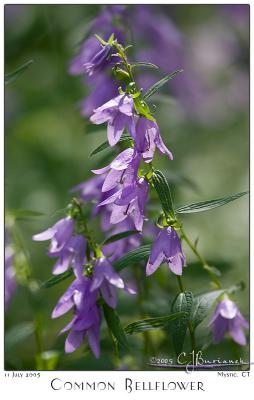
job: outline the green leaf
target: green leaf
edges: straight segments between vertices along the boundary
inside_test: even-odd
[[[109,43],[104,40],[104,39],[99,36],[100,35],[95,34],[95,36],[100,42],[102,44],[105,46]]]
[[[124,328],[125,334],[130,335],[140,333],[151,330],[164,328],[169,322],[170,321],[174,320],[183,316],[183,313],[175,313],[162,317],[150,318],[136,321],[128,325]]]
[[[5,85],[6,85],[15,80],[35,61],[32,60],[30,60],[18,68],[13,72],[5,75]]]
[[[72,276],[73,276],[73,271],[74,270],[70,269],[66,271],[65,272],[58,275],[55,275],[51,277],[46,281],[41,284],[41,288],[49,288]]]
[[[142,62],[136,62],[138,63],[131,64],[131,66],[132,68],[141,67],[156,69],[158,69],[160,68],[156,65],[152,63]]]
[[[157,82],[144,94],[143,99],[146,100],[150,97],[155,93],[159,91],[160,88],[164,85],[170,80],[172,79],[177,75],[182,72],[184,71],[182,70],[177,70],[167,75],[163,78]]]
[[[170,330],[172,334],[173,343],[175,351],[177,355],[182,351],[187,329],[191,314],[193,301],[193,296],[191,292],[188,291],[186,292],[179,293],[174,302],[171,309],[172,313],[180,313],[178,312],[184,313],[182,317],[176,320],[171,322],[170,326]]]
[[[167,180],[161,171],[157,170],[154,170],[152,178],[152,181],[155,189],[159,197],[162,207],[163,210],[166,216],[173,218],[174,218],[174,212],[173,203],[169,186]]]
[[[105,239],[101,244],[101,246],[104,245],[117,241],[129,236],[140,233],[140,231],[134,230],[131,230],[127,231],[121,232],[111,236],[110,237]]]
[[[147,104],[139,97],[135,98],[134,99],[134,106],[137,113],[143,116],[152,121],[155,121],[155,119],[152,115],[150,110]]]
[[[195,328],[205,319],[205,318],[216,300],[223,292],[224,294],[224,290],[214,290],[216,291],[209,292],[195,297],[193,301],[192,313],[190,318],[194,329]]]
[[[96,148],[90,153],[90,157],[91,157],[110,147],[109,143],[110,142],[106,141],[104,142]],[[132,140],[131,136],[129,134],[125,133],[123,133],[119,141],[120,142],[131,142]]]
[[[121,325],[118,315],[114,309],[110,307],[105,303],[104,302],[103,307],[103,308],[105,319],[107,323],[108,327],[119,344],[123,347],[128,347],[128,342],[124,331]]]
[[[15,219],[20,219],[18,220],[25,219],[30,219],[30,218],[43,216],[44,214],[40,212],[31,210],[13,209],[8,209],[6,214]]]
[[[246,191],[242,192],[231,195],[226,196],[222,198],[211,200],[204,201],[190,204],[185,206],[179,207],[174,211],[177,213],[193,213],[206,211],[222,206],[231,202],[249,193]]]
[[[130,266],[137,263],[141,261],[147,261],[149,257],[151,250],[151,246],[150,244],[148,245],[144,245],[138,248],[131,251],[127,254],[120,258],[112,264],[117,272],[122,271],[125,267]]]

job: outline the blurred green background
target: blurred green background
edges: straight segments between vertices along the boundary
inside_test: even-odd
[[[102,10],[100,5],[7,5],[5,9],[5,73],[9,73],[29,60],[35,61],[20,77],[6,86],[5,95],[5,200],[7,209],[29,209],[45,213],[43,217],[17,222],[22,242],[29,255],[34,278],[40,282],[49,278],[54,260],[47,258],[45,243],[32,242],[31,236],[49,226],[62,216],[61,211],[71,199],[70,188],[92,176],[91,169],[104,166],[103,154],[89,159],[89,153],[107,137],[104,129],[91,133],[88,122],[80,116],[78,103],[87,93],[81,77],[73,77],[68,74],[68,66],[89,23]],[[154,164],[167,172],[172,184],[175,204],[181,205],[248,190],[249,176],[249,17],[240,13],[231,13],[217,5],[157,6],[156,11],[172,21],[186,39],[184,74],[188,74],[188,61],[197,78],[206,88],[202,101],[192,113],[191,102],[185,106],[167,89],[162,97],[154,100],[162,135],[174,155],[174,162],[157,157]],[[7,369],[36,369],[35,357],[38,352],[38,344],[33,333],[33,319],[35,314],[39,316],[41,335],[41,351],[55,351],[54,355],[46,353],[52,362],[51,367],[62,370],[113,369],[112,350],[106,327],[102,328],[102,356],[97,362],[85,345],[72,355],[63,355],[64,336],[56,336],[70,316],[51,321],[50,314],[58,298],[68,285],[66,281],[53,288],[40,290],[34,307],[25,287],[18,287],[6,312],[6,348],[5,365]],[[227,287],[243,280],[247,288],[234,296],[243,314],[248,318],[249,308],[249,229],[248,196],[231,204],[206,213],[182,216],[185,229],[194,241],[199,236],[199,250],[221,270],[223,284]],[[122,352],[122,369],[145,369],[150,356],[166,356],[173,352],[167,332],[155,331],[148,339],[138,335],[130,339],[132,349],[130,353]],[[148,294],[144,305],[148,315],[162,315],[169,310],[169,302],[177,292],[175,278],[163,267],[152,277],[147,278]],[[242,349],[226,338],[221,344],[210,346],[206,351],[206,357],[242,357],[248,361],[248,346]],[[193,267],[185,270],[185,286],[196,293],[209,290],[207,276]],[[134,298],[120,295],[118,310],[124,325],[141,317]],[[207,319],[199,329],[199,341],[207,332]],[[194,263],[195,259],[185,246],[188,261]],[[134,46],[142,46],[134,37]],[[135,12],[136,5],[132,5],[129,12]]]

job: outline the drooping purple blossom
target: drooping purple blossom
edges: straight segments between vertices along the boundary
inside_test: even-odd
[[[167,262],[170,270],[177,275],[182,275],[182,269],[185,264],[185,256],[182,249],[181,242],[178,236],[176,231],[171,227],[166,227],[168,228],[161,229],[159,233],[152,246],[151,252],[146,268],[146,276],[150,275],[155,272],[160,265],[164,262]]]
[[[88,61],[83,65],[84,71],[89,75],[87,76],[91,76],[96,72],[100,72],[106,66],[109,61],[110,54],[112,50],[112,46],[108,44],[106,45],[101,47],[97,53]]]
[[[9,236],[9,234],[6,230],[5,235],[5,257],[4,268],[5,266],[4,277],[5,281],[4,288],[5,294],[4,292],[5,306],[7,307],[9,304],[17,285],[15,275],[15,271],[13,266],[14,256],[14,249],[12,248]]]
[[[131,216],[134,223],[135,227],[138,231],[142,231],[145,216],[144,214],[144,210],[148,195],[148,182],[142,177],[123,187],[115,193],[98,205],[101,206],[108,204],[113,204],[110,220],[110,223],[116,224],[125,220],[129,216]]]
[[[134,136],[134,105],[132,97],[126,94],[120,94],[120,95],[112,99],[98,108],[94,110],[94,114],[90,118],[91,122],[95,124],[108,123],[107,134],[109,143],[112,147],[119,141],[123,132],[126,127],[130,133]]]
[[[227,297],[218,304],[211,320],[208,326],[212,326],[213,332],[213,339],[214,343],[218,343],[223,340],[225,334],[228,333],[236,343],[243,346],[246,345],[246,338],[244,333],[243,328],[247,328],[250,326],[246,320],[242,315],[236,304]]]
[[[135,142],[135,147],[138,152],[142,153],[143,158],[147,162],[151,162],[153,158],[156,147],[161,154],[167,155],[170,160],[174,159],[172,153],[168,150],[161,137],[158,125],[155,121],[148,120],[147,118],[140,116],[142,117],[138,117],[135,127],[135,137],[134,135]]]
[[[57,275],[65,272],[68,268],[72,266],[75,274],[78,277],[82,276],[83,269],[83,265],[85,261],[86,242],[83,236],[79,235],[74,235],[76,236],[71,237],[59,255],[59,258],[55,265],[53,269],[53,274]]]
[[[112,308],[115,308],[117,303],[116,288],[124,289],[130,294],[135,294],[135,291],[129,288],[123,281],[119,274],[115,272],[110,262],[105,258],[100,258],[96,260],[94,267],[91,286],[90,291],[94,291],[95,290],[100,289],[101,294],[106,303]]]
[[[96,170],[92,170],[93,173],[98,174],[103,174],[107,173],[107,175],[102,186],[102,192],[107,192],[113,189],[119,185],[127,181],[128,184],[131,184],[136,178],[141,158],[135,151],[133,148],[128,148],[123,151],[107,166]],[[112,193],[113,197],[116,193]]]
[[[82,344],[83,340],[87,337],[88,342],[95,356],[98,358],[100,353],[99,334],[101,319],[101,314],[99,309],[96,304],[98,293],[98,291],[91,291],[91,279],[83,276],[82,278],[76,279],[70,286],[64,294],[59,300],[52,313],[52,318],[56,318],[64,314],[74,307],[74,317],[71,321],[61,332],[62,333],[70,330],[65,343],[65,351],[69,353],[74,351]]]
[[[128,17],[127,11],[125,6],[107,5],[95,19],[91,22],[86,31],[86,35],[89,39],[85,39],[81,46],[79,51],[70,64],[69,71],[72,75],[80,75],[84,74],[84,65],[89,66],[96,55],[100,50],[101,46],[99,40],[93,35],[98,34],[105,40],[108,40],[111,34],[114,34],[114,38],[118,40],[119,44],[125,42],[125,33],[123,29],[123,19],[125,22]],[[116,81],[113,76],[113,74],[110,75],[111,60],[105,60],[108,61],[99,65],[103,68],[97,68],[92,72],[97,72],[91,76],[86,75],[84,81],[86,86],[90,87],[90,93],[81,104],[81,114],[87,117],[91,115],[92,111],[114,97],[118,94]],[[96,81],[92,78],[96,75]],[[118,60],[114,56],[114,61]]]
[[[91,200],[95,200],[99,201],[99,200],[101,196],[101,190],[103,182],[105,178],[103,175],[101,176],[97,176],[89,179],[82,183],[77,185],[71,189],[71,192],[79,192],[81,198],[85,203],[91,201]]]
[[[32,236],[33,240],[40,241],[51,240],[51,241],[48,253],[49,256],[58,256],[61,252],[73,234],[74,228],[74,220],[69,216],[60,220],[54,225],[50,228],[40,233]]]
[[[111,264],[107,259],[102,257],[96,260],[92,270],[92,275],[88,277],[80,274],[61,297],[59,300],[52,313],[52,318],[57,318],[63,315],[72,309],[74,310],[74,317],[61,332],[62,333],[69,331],[65,344],[65,351],[68,353],[75,351],[82,343],[86,338],[94,355],[98,358],[100,354],[100,344],[99,339],[101,319],[102,319],[100,308],[97,303],[97,301],[101,295],[104,300],[110,307],[115,308],[117,303],[116,288],[124,289],[128,294],[136,294],[135,290],[131,288],[123,282],[122,278],[115,272]]]

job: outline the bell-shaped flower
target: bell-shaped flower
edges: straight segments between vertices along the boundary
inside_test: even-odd
[[[53,269],[53,274],[57,275],[62,273],[66,271],[71,265],[76,276],[78,277],[82,276],[84,260],[85,259],[86,243],[84,237],[80,235],[77,235],[72,237],[67,243],[59,256],[59,258],[55,265]]]
[[[12,297],[17,285],[16,280],[16,275],[14,265],[14,258],[15,254],[13,246],[11,244],[10,235],[8,229],[6,229],[5,232],[5,252],[4,250],[5,258],[4,265],[5,269],[4,274],[4,294],[5,306],[7,307]]]
[[[243,317],[236,304],[228,298],[225,298],[218,304],[211,320],[208,326],[212,326],[213,334],[213,340],[215,344],[223,340],[225,334],[228,333],[236,343],[243,346],[246,345],[246,338],[244,333],[243,328],[247,328],[250,326],[244,317]]]
[[[107,174],[101,189],[103,193],[110,190],[115,188],[119,184],[123,184],[128,178],[128,182],[133,182],[137,174],[141,159],[141,156],[132,148],[128,148],[123,151],[107,166],[103,168],[95,170],[92,170],[93,173],[98,174],[102,174],[107,173]]]
[[[61,251],[62,251],[66,244],[70,239],[73,233],[74,229],[74,220],[69,216],[58,221],[55,225],[39,234],[33,235],[33,240],[40,241],[51,240],[51,242],[48,253],[49,256],[55,256],[59,255]]]
[[[75,316],[71,322],[60,332],[63,333],[70,330],[65,342],[65,352],[68,353],[74,352],[83,342],[87,338],[88,343],[96,358],[99,358],[100,354],[100,326],[102,317],[101,316],[101,312],[97,305],[93,304],[90,309],[89,309],[84,314],[83,310],[77,310]]]
[[[68,312],[71,308],[75,307],[75,309],[82,309],[84,313],[96,302],[98,291],[90,292],[91,283],[91,279],[84,277],[77,279],[70,285],[66,291],[60,298],[52,313],[52,318],[57,318]],[[85,299],[85,302],[82,301]]]
[[[110,220],[110,223],[117,224],[125,220],[129,216],[131,216],[134,223],[135,227],[138,231],[142,231],[144,219],[145,218],[144,211],[148,195],[148,190],[149,186],[147,181],[143,178],[139,178],[131,183],[126,182],[124,186],[112,195],[98,205],[101,206],[114,203],[113,204]]]
[[[92,178],[91,178],[77,185],[71,189],[71,192],[79,192],[81,198],[84,202],[88,202],[92,200],[99,200],[101,196],[102,186],[104,180],[104,176],[97,176]]]
[[[181,242],[175,230],[171,227],[166,227],[168,228],[161,229],[159,233],[152,246],[151,252],[146,268],[146,275],[150,275],[155,272],[160,265],[164,262],[167,262],[170,270],[177,275],[182,275],[182,269],[185,264],[185,256],[182,249]]]
[[[87,76],[92,76],[95,72],[99,72],[101,70],[106,66],[109,61],[110,54],[112,51],[112,46],[110,45],[104,45],[106,46],[101,46],[98,52],[88,61],[83,65],[84,71],[89,75]]]
[[[91,122],[95,124],[101,124],[107,122],[108,124],[107,132],[109,144],[113,146],[119,141],[123,132],[126,127],[130,133],[134,136],[134,104],[133,100],[131,96],[125,94],[121,94],[94,110],[94,114],[90,118]]]
[[[74,351],[82,344],[83,340],[87,337],[88,342],[94,354],[98,358],[100,353],[99,334],[101,319],[101,313],[96,304],[96,302],[98,295],[98,290],[91,292],[90,290],[92,282],[90,278],[84,277],[77,279],[72,283],[58,302],[52,313],[52,318],[56,318],[63,315],[72,308],[74,308],[74,317],[60,333],[70,331],[65,342],[65,350],[67,354]]]
[[[160,154],[165,154],[171,161],[173,158],[173,156],[164,143],[161,137],[158,125],[155,121],[151,121],[144,117],[138,117],[135,126],[135,133],[134,138],[135,142],[135,146],[138,152],[142,153],[143,158],[147,163],[152,161],[156,147],[159,150]]]
[[[131,294],[135,294],[135,292],[127,286],[119,275],[119,274],[115,272],[110,262],[105,258],[99,258],[96,262],[94,267],[92,279],[92,283],[90,289],[91,293],[92,291],[100,289],[101,294],[105,301],[110,307],[115,308],[117,303],[116,288],[124,289]]]

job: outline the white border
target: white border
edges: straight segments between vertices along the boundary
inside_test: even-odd
[[[41,378],[6,378],[3,368],[3,311],[1,315],[0,340],[0,357],[1,361],[0,380],[0,388],[1,398],[18,398],[23,395],[27,400],[34,399],[36,395],[40,397],[49,396],[53,398],[69,399],[71,395],[77,398],[88,398],[92,400],[100,396],[105,400],[118,398],[120,394],[122,399],[136,399],[144,396],[147,400],[150,399],[154,400],[154,396],[160,396],[160,398],[167,398],[175,395],[178,400],[188,395],[188,399],[196,399],[207,395],[222,399],[230,396],[234,399],[244,395],[248,396],[250,392],[251,384],[253,377],[253,367],[249,378],[242,376],[242,372],[237,372],[237,377],[221,378],[215,371],[204,372],[198,371],[188,375],[184,372],[159,371],[103,372],[80,371],[74,372],[40,372]],[[170,391],[138,391],[130,393],[124,390],[125,378],[129,378],[135,381],[153,381],[178,382],[195,382],[200,381],[204,383],[205,391],[193,391],[189,390],[185,391],[174,390]],[[74,382],[89,381],[106,381],[115,382],[117,391],[105,391],[53,390],[51,387],[51,381],[55,378],[60,378],[63,382],[68,381]],[[1,0],[1,27],[0,31],[1,37],[1,54],[4,55],[4,40],[3,36],[4,30],[4,4]],[[3,140],[0,152],[0,158],[1,172],[0,177],[3,189],[4,154]],[[2,94],[2,104],[4,104],[4,58],[2,55],[0,65],[3,82],[1,86]],[[156,3],[153,1],[140,2],[130,1],[117,1],[117,4],[134,4],[138,3],[151,4]],[[107,4],[111,2],[107,1],[91,2],[75,1],[76,4]],[[3,217],[4,212],[3,191],[0,196],[1,216]],[[202,1],[188,2],[190,1],[178,2],[174,4],[206,4]],[[3,260],[3,229],[1,229],[1,251],[0,249],[1,260]],[[251,265],[253,260],[254,246],[253,239],[251,234]],[[251,195],[251,229],[253,225],[253,200]],[[1,117],[1,122],[2,138],[4,137],[3,126],[4,115],[2,110]],[[25,4],[47,4],[47,2],[26,1]],[[70,4],[70,1],[54,1],[54,4]],[[241,2],[233,1],[225,1],[221,4],[238,4]],[[251,344],[253,339],[253,319],[251,319]],[[254,363],[254,353],[253,346],[251,346],[251,359]],[[3,295],[1,295],[0,309],[3,310]],[[251,288],[253,288],[253,279],[254,273],[251,271]],[[1,293],[3,293],[3,279],[0,279]],[[251,311],[253,303],[253,294],[251,289]],[[251,51],[251,67],[253,64],[253,51]],[[252,156],[253,150],[253,140],[250,141]],[[253,185],[253,177],[251,173],[251,188]],[[16,4],[19,2],[7,2],[7,4]],[[250,121],[252,122],[252,102]],[[218,4],[218,2],[209,2],[208,4]],[[253,165],[253,161],[251,157],[251,172]],[[251,39],[253,39],[253,32],[251,28]],[[251,94],[253,87],[253,83],[251,80]],[[168,2],[160,2],[163,4],[171,4]]]

